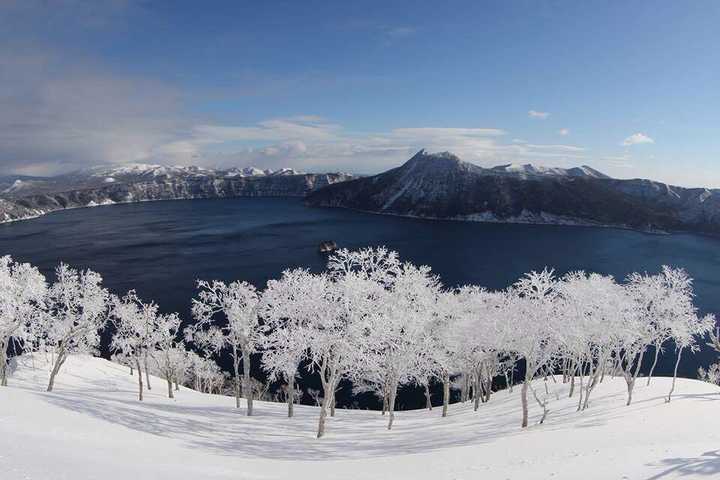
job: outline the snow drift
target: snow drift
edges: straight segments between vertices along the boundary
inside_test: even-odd
[[[440,409],[397,412],[399,421],[391,432],[385,429],[386,420],[376,411],[339,410],[325,439],[315,439],[316,407],[296,406],[296,418],[287,418],[285,405],[257,401],[253,418],[234,408],[234,397],[203,394],[182,387],[174,400],[166,398],[161,379],[156,379],[144,402],[137,402],[135,381],[126,367],[98,358],[71,355],[52,393],[44,392],[49,370],[47,359],[37,354],[20,358],[7,388],[0,388],[0,452],[3,478],[48,479],[271,479],[365,479],[576,478],[589,479],[624,478],[632,479],[713,478],[720,475],[720,415],[720,388],[696,380],[679,379],[673,402],[664,403],[671,379],[655,377],[649,387],[642,381],[636,388],[635,403],[625,407],[625,380],[607,378],[594,391],[590,410],[576,412],[577,398],[567,398],[567,385],[547,380],[551,398],[549,416],[543,425],[536,425],[542,413],[537,405],[531,404],[531,428],[519,429],[519,388],[512,393],[501,391],[474,413],[470,403],[451,405],[448,418],[440,418]],[[536,388],[544,388],[540,379]]]

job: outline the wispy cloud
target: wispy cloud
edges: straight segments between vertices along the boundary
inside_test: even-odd
[[[547,119],[551,114],[549,112],[545,112],[533,110],[529,110],[528,113],[528,117],[543,120]]]
[[[570,130],[567,128],[560,128],[562,129],[558,130],[558,134],[562,136],[566,136],[570,134]]]
[[[654,139],[643,133],[636,133],[624,139],[621,145],[624,146],[629,146],[641,144],[651,144],[655,143]]]
[[[186,153],[184,158],[175,157],[174,163],[188,161],[188,154],[192,154],[193,162],[212,166],[249,165],[271,168],[290,166],[307,170],[344,170],[365,173],[381,171],[400,164],[421,148],[436,151],[450,150],[466,160],[487,166],[517,161],[557,164],[578,163],[573,161],[584,157],[584,148],[572,145],[515,143],[504,139],[506,131],[496,128],[410,127],[361,134],[347,130],[340,125],[313,116],[302,116],[267,120],[252,125],[199,125],[193,128],[190,139],[174,142],[172,148],[162,147],[156,152]]]
[[[397,26],[395,27],[387,27],[384,32],[388,37],[395,38],[401,38],[410,36],[414,35],[418,30],[414,27],[408,26]]]

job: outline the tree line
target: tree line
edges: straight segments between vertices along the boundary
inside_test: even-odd
[[[339,251],[329,257],[326,271],[317,274],[305,269],[286,270],[261,291],[247,282],[197,281],[197,295],[192,300],[192,322],[183,328],[178,313],[162,313],[156,303],[142,300],[134,290],[118,297],[103,287],[100,274],[59,264],[51,285],[35,266],[13,261],[10,256],[0,257],[0,376],[3,386],[7,384],[8,349],[51,353],[52,363],[47,390],[52,391],[56,377],[70,354],[97,352],[102,330],[111,324],[113,332],[110,346],[114,360],[136,371],[139,401],[150,384],[150,372],[165,379],[169,398],[182,383],[202,392],[220,392],[226,378],[214,358],[227,351],[232,359],[231,381],[237,409],[244,396],[248,415],[253,415],[253,401],[268,388],[250,376],[254,353],[271,381],[280,382],[290,418],[299,396],[296,382],[303,369],[319,376],[322,391],[314,394],[319,408],[317,438],[324,436],[327,415],[334,415],[335,395],[342,381],[351,381],[354,393],[371,392],[383,401],[382,413],[388,415],[387,429],[393,428],[398,390],[405,385],[423,386],[430,410],[430,382],[442,383],[442,416],[447,415],[452,389],[460,390],[460,401],[472,401],[475,409],[490,400],[496,380],[521,389],[521,426],[527,428],[529,403],[534,402],[543,410],[541,424],[548,413],[548,378],[570,383],[569,396],[578,395],[577,410],[588,409],[594,388],[607,377],[623,377],[627,386],[627,405],[631,404],[633,392],[643,365],[650,364],[648,385],[652,378],[660,353],[671,346],[676,356],[672,386],[665,401],[671,400],[682,353],[697,351],[699,341],[715,329],[715,317],[699,315],[693,300],[692,280],[684,270],[664,266],[657,275],[633,273],[621,284],[610,276],[578,271],[559,276],[550,270],[529,272],[505,290],[493,291],[472,285],[446,289],[429,267],[400,261],[398,254],[383,247]],[[545,388],[537,388],[537,378],[545,379]],[[718,331],[711,336],[719,351]]]

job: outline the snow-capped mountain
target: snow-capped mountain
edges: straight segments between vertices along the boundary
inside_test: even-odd
[[[289,168],[275,170],[262,170],[255,167],[220,169],[212,169],[194,166],[171,166],[136,163],[98,166],[71,173],[53,177],[42,177],[10,176],[0,177],[0,222],[34,217],[60,209],[140,201],[248,196],[304,196],[309,192],[326,185],[350,179],[352,175],[341,173],[305,173]]]
[[[578,177],[603,178],[610,178],[610,177],[588,166],[581,166],[568,169],[553,167],[536,166],[531,164],[509,164],[492,167],[493,172],[532,176],[555,176]]]
[[[169,166],[153,164],[132,163],[116,166],[98,166],[66,175],[72,177],[78,177],[89,176],[125,180],[135,180],[145,178],[177,178],[200,177],[255,177],[275,175],[301,175],[305,173],[291,168],[283,168],[276,170],[267,169],[263,170],[252,166],[243,168],[211,169],[194,166]]]
[[[720,234],[720,190],[683,188],[643,179],[627,180],[613,179],[587,166],[568,169],[551,168],[528,165],[507,165],[491,168],[484,168],[462,161],[456,156],[447,152],[432,154],[421,151],[403,165],[383,173],[324,188],[310,194],[306,200],[309,205],[349,208],[380,213],[441,219],[515,223],[540,223],[615,226],[652,231],[675,231],[684,230]]]

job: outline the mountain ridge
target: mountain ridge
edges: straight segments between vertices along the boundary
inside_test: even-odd
[[[532,170],[528,168],[509,170],[503,166],[488,169],[463,161],[449,152],[434,154],[422,150],[402,165],[374,176],[355,179],[343,184],[328,186],[308,195],[306,202],[309,206],[347,208],[377,213],[436,219],[493,222],[612,226],[647,231],[690,231],[702,233],[720,234],[720,190],[679,187],[644,179],[625,180],[612,178],[591,168]]]
[[[52,212],[65,209],[145,201],[204,198],[219,198],[269,196],[276,197],[304,197],[309,192],[323,186],[353,178],[349,173],[303,173],[287,168],[274,171],[253,168],[217,170],[199,167],[169,166],[146,164],[128,164],[117,166],[101,166],[52,177],[0,176],[0,223],[29,219]]]

